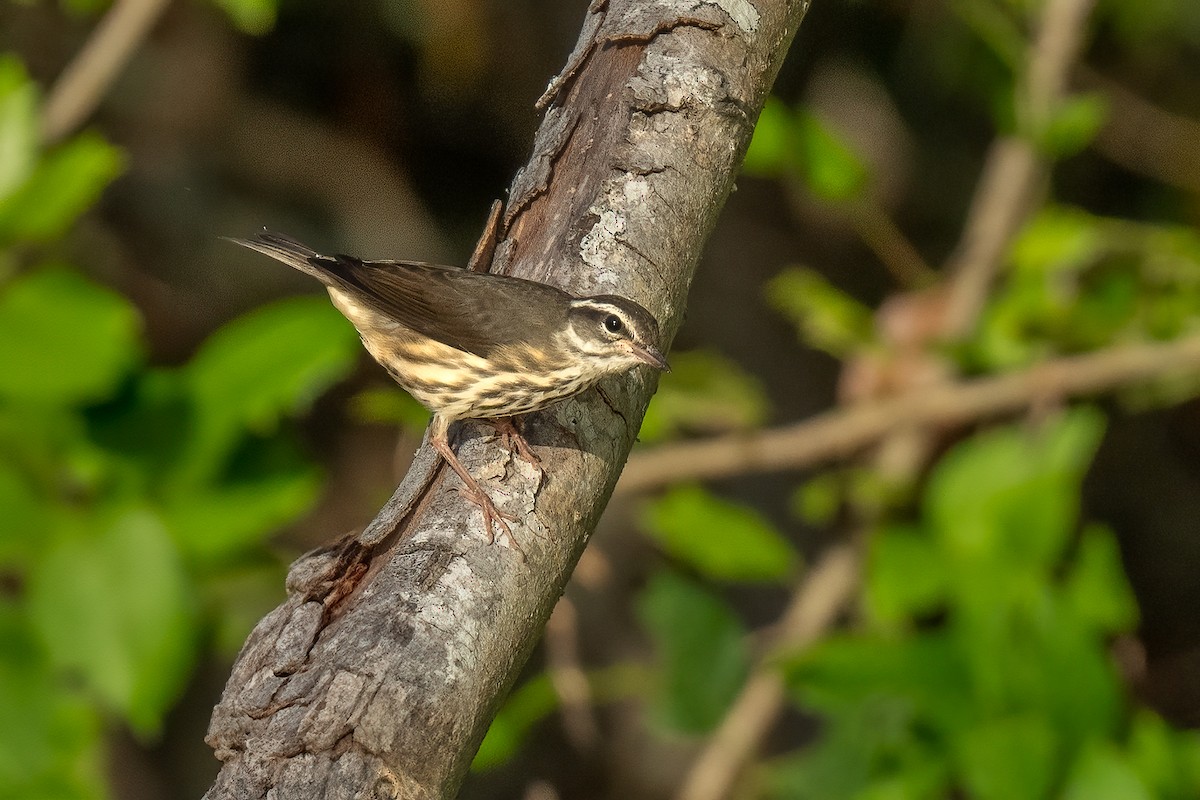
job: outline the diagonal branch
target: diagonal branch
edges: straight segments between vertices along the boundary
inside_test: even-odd
[[[836,409],[794,424],[759,432],[663,446],[638,452],[631,458],[618,487],[621,492],[642,491],[677,481],[717,479],[752,473],[802,469],[850,455],[876,443],[898,430],[914,427],[954,427],[1021,411],[1042,401],[1097,394],[1139,382],[1200,370],[1200,337],[1194,336],[1164,343],[1121,345],[1097,352],[1051,360],[1017,372],[958,383],[939,384],[891,398]]]
[[[520,517],[513,529],[528,558],[502,546],[487,546],[478,511],[451,491],[458,480],[439,467],[426,445],[392,499],[362,533],[298,560],[289,574],[287,600],[257,625],[242,651],[210,725],[208,740],[224,764],[207,798],[371,796],[429,798],[453,796],[494,711],[533,647],[617,481],[653,387],[651,376],[634,373],[527,419],[525,435],[540,451],[546,479],[468,425],[457,451],[502,510]],[[672,334],[682,318],[686,291],[704,239],[716,220],[765,97],[808,4],[805,0],[658,0],[593,2],[568,71],[553,83],[530,161],[515,179],[499,230],[491,269],[551,283],[578,294],[617,293],[642,302]]]

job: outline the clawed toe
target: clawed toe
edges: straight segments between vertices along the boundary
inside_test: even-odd
[[[541,472],[542,464],[540,457],[532,449],[517,427],[512,418],[506,417],[488,420],[496,430],[504,447]]]

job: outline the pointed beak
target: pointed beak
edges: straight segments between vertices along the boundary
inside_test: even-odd
[[[632,344],[632,350],[634,354],[640,361],[658,370],[669,373],[671,369],[664,355],[656,347],[645,345]]]

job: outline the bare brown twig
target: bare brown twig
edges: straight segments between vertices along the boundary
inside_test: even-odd
[[[1037,36],[1030,50],[1030,66],[1019,95],[1025,98],[1026,131],[1023,137],[1003,137],[996,140],[986,158],[983,173],[977,185],[959,246],[946,269],[951,278],[949,301],[945,310],[944,331],[948,338],[955,339],[965,335],[975,323],[1009,244],[1026,217],[1032,200],[1045,177],[1046,165],[1038,153],[1032,136],[1044,126],[1062,97],[1069,69],[1083,44],[1087,18],[1095,0],[1054,0],[1045,6]]]
[[[62,73],[52,89],[43,109],[42,138],[44,143],[52,144],[66,137],[82,124],[95,109],[125,64],[168,5],[168,0],[116,0],[84,46]]]
[[[744,766],[753,756],[779,715],[785,696],[785,685],[775,666],[766,659],[758,665],[732,707],[708,741],[677,796],[677,800],[719,800],[730,792]],[[792,651],[809,646],[835,621],[840,611],[853,596],[857,588],[860,569],[858,552],[853,544],[843,543],[830,548],[810,571],[794,595],[777,628],[772,650],[786,649]]]
[[[1132,171],[1193,192],[1200,192],[1200,161],[1194,155],[1200,151],[1200,121],[1167,111],[1097,72],[1084,69],[1083,76],[1087,86],[1102,90],[1111,108],[1107,121],[1094,144],[1094,149],[1112,161]]]
[[[1200,337],[1194,336],[1166,343],[1123,345],[1092,353],[1051,360],[1017,372],[965,382],[940,385],[895,397],[833,410],[801,422],[760,432],[664,446],[635,453],[628,463],[617,490],[627,492],[640,491],[683,480],[719,479],[747,473],[799,469],[851,454],[882,439],[897,429],[909,426],[955,426],[1025,409],[1042,399],[1088,395],[1163,376],[1174,371],[1200,368]]]

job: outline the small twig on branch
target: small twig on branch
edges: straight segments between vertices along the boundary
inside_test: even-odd
[[[1194,155],[1200,151],[1200,120],[1173,113],[1147,100],[1116,82],[1092,70],[1083,70],[1084,85],[1102,90],[1110,107],[1107,120],[1094,143],[1094,149],[1108,159],[1131,171],[1192,192],[1200,192],[1200,163]]]
[[[956,253],[947,265],[947,273],[951,276],[950,293],[944,320],[946,338],[957,339],[969,332],[984,305],[989,289],[1012,239],[1026,218],[1032,200],[1048,169],[1030,137],[1043,128],[1063,95],[1069,69],[1083,44],[1087,18],[1095,0],[1054,0],[1045,5],[1036,38],[1029,51],[1030,66],[1017,95],[1026,99],[1027,132],[1022,137],[1003,137],[995,141],[985,160],[985,165],[968,213],[966,226]]]
[[[616,489],[627,492],[645,490],[683,480],[718,479],[749,473],[799,469],[852,454],[903,427],[918,425],[949,427],[1018,411],[1045,399],[1095,394],[1183,370],[1200,368],[1200,335],[1160,344],[1120,345],[1093,353],[1050,360],[1018,372],[957,383],[941,384],[895,397],[830,411],[804,421],[755,433],[725,436],[706,441],[679,443],[633,453]]]
[[[63,71],[54,85],[44,106],[41,131],[43,143],[53,144],[68,136],[91,115],[125,64],[168,5],[168,0],[116,0],[83,47]]]
[[[785,696],[784,682],[776,667],[767,660],[758,665],[717,729],[711,736],[678,793],[677,800],[718,800],[729,795],[744,766],[752,759],[781,712]],[[857,590],[861,560],[854,544],[843,543],[831,547],[810,571],[793,596],[776,630],[771,650],[793,652],[811,645],[830,627]]]

